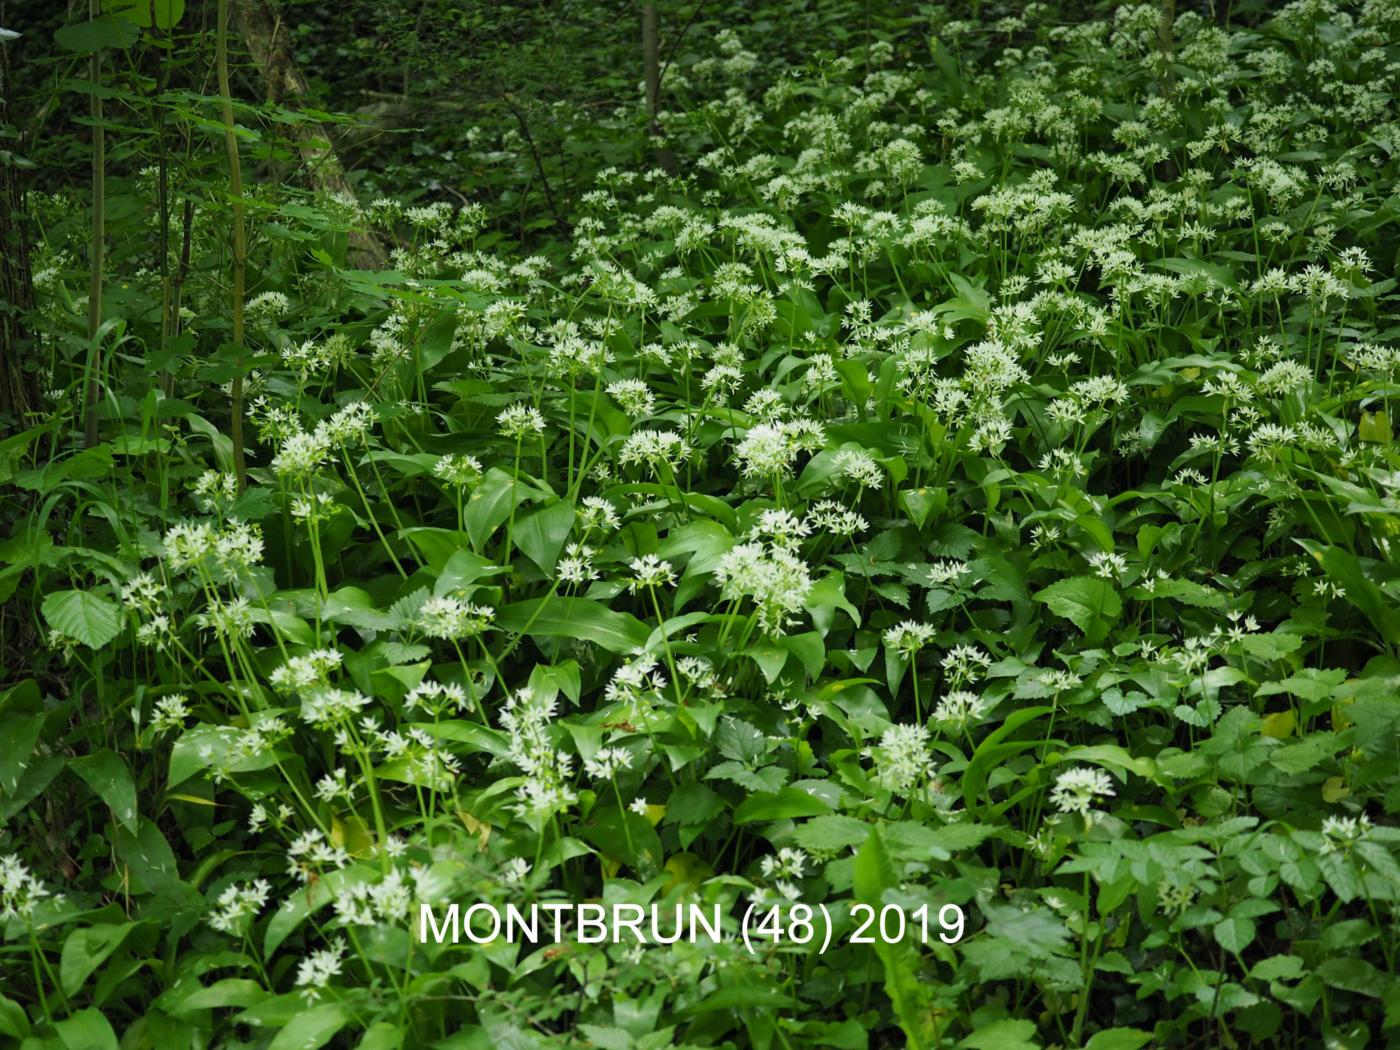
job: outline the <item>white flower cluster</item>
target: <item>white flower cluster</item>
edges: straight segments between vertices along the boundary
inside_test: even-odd
[[[1077,767],[1065,771],[1058,775],[1050,796],[1051,803],[1062,813],[1077,812],[1089,820],[1092,807],[1099,798],[1115,795],[1111,778],[1104,771],[1090,767]]]
[[[781,544],[750,541],[737,544],[723,555],[714,572],[722,597],[730,601],[748,597],[754,601],[761,630],[771,635],[781,634],[796,621],[798,613],[802,611],[813,584],[807,563]]]
[[[525,781],[516,792],[523,815],[541,818],[575,803],[578,795],[572,786],[573,756],[555,747],[551,738],[550,728],[557,709],[557,700],[543,698],[527,687],[508,697],[499,716],[500,723],[509,735],[508,757],[525,775]]]

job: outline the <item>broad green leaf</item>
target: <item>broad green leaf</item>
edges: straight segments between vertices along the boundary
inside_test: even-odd
[[[143,28],[149,28],[154,24],[158,29],[169,30],[179,23],[185,11],[185,0],[104,0],[103,9]]]
[[[591,642],[611,652],[626,653],[644,646],[650,633],[646,625],[631,614],[615,611],[595,601],[578,597],[555,596],[551,598],[530,599],[509,605],[498,612],[496,624],[504,629],[536,637],[565,637]]]
[[[29,764],[34,748],[47,716],[45,711],[34,712],[22,710],[0,710],[0,740],[4,740],[4,746],[0,748],[0,792],[11,796],[17,791],[21,778]]]
[[[495,530],[507,522],[511,515],[522,502],[539,498],[539,492],[524,481],[516,481],[512,476],[497,468],[490,468],[482,481],[468,498],[464,514],[466,527],[473,548],[479,551]]]
[[[352,1019],[349,1010],[341,1003],[324,1003],[297,1014],[274,1037],[268,1045],[268,1050],[316,1050],[331,1040]]]
[[[18,1040],[26,1038],[31,1032],[30,1022],[24,1008],[16,1001],[0,993],[0,1034],[8,1036]]]
[[[622,860],[635,870],[651,874],[660,870],[664,860],[664,851],[659,837],[650,821],[638,814],[612,806],[596,809],[581,822],[579,833],[581,837],[604,853]]]
[[[110,1023],[98,1010],[89,1008],[81,1010],[54,1024],[54,1028],[65,1050],[118,1050],[117,1037]]]
[[[773,794],[757,793],[749,796],[736,808],[733,818],[735,824],[819,816],[831,813],[831,807],[811,793],[795,787],[787,787]]]
[[[1153,1040],[1152,1034],[1135,1028],[1116,1027],[1096,1032],[1085,1045],[1084,1050],[1140,1050]]]
[[[118,606],[109,599],[89,591],[67,590],[48,594],[42,604],[42,612],[46,620],[55,631],[92,649],[100,649],[114,639],[120,631],[120,611]]]
[[[250,979],[228,977],[204,987],[191,980],[175,986],[158,1000],[160,1007],[174,1016],[181,1016],[201,1010],[232,1007],[247,1008],[267,999],[270,995],[258,982]]]
[[[136,788],[131,772],[123,758],[110,750],[104,749],[92,754],[71,759],[68,765],[110,808],[114,817],[135,834],[139,819],[137,807]]]
[[[1037,592],[1033,598],[1045,604],[1056,614],[1070,620],[1080,629],[1091,642],[1102,641],[1122,613],[1122,600],[1110,582],[1098,577],[1079,576],[1057,582]]]
[[[405,1030],[400,1026],[381,1021],[375,1023],[368,1028],[357,1045],[357,1050],[400,1050],[404,1042],[405,1036]]]
[[[556,502],[532,512],[516,521],[514,535],[515,541],[520,550],[546,574],[552,576],[560,554],[573,527],[575,519],[575,510],[572,504],[564,502]]]
[[[706,1013],[718,1010],[734,1010],[742,1012],[752,1010],[783,1011],[799,1006],[796,1000],[775,988],[767,986],[759,981],[741,984],[732,984],[721,988],[682,1012],[684,1016]]]
[[[1343,587],[1343,597],[1364,614],[1372,627],[1386,641],[1394,645],[1400,645],[1400,608],[1369,578],[1361,560],[1341,548],[1333,546],[1320,550],[1317,544],[1303,544],[1320,562],[1325,573]]]
[[[1241,917],[1227,917],[1216,924],[1213,929],[1215,938],[1222,947],[1234,954],[1241,954],[1255,938],[1256,925],[1252,919]]]
[[[139,38],[139,27],[132,22],[109,14],[92,20],[67,25],[55,31],[54,40],[63,50],[87,54],[111,47],[124,48],[130,47]]]
[[[59,974],[64,993],[70,997],[75,996],[89,976],[119,947],[136,925],[132,923],[117,924],[100,924],[73,929],[66,938],[61,952]]]
[[[956,1045],[967,1050],[1039,1050],[1041,1045],[1036,1038],[1036,1024],[1030,1020],[1004,1018],[978,1027],[974,1033],[966,1037]]]

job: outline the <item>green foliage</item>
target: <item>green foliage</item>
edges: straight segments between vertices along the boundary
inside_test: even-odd
[[[1397,1039],[1400,768],[1400,462],[1391,433],[1397,383],[1395,17],[1384,3],[1237,5],[1215,22],[1182,6],[1164,56],[1158,5],[892,10],[865,3],[659,6],[668,64],[654,137],[642,105],[634,14],[592,4],[289,4],[284,12],[311,96],[235,107],[249,231],[245,339],[235,343],[229,300],[231,209],[204,4],[122,2],[37,35],[53,54],[25,74],[60,100],[24,147],[55,177],[32,191],[36,308],[22,319],[50,401],[0,441],[0,822],[0,1034],[26,1047],[910,1047],[1129,1050],[1150,1046],[1380,1046]],[[420,908],[562,902],[719,908],[723,935],[676,945],[422,938]],[[98,355],[86,335],[86,132],[67,115],[95,91],[105,100],[108,248]],[[338,110],[417,80],[424,104],[469,98],[472,124],[456,147],[441,112],[419,140],[354,143]],[[308,187],[306,134],[329,124],[360,172],[361,202]],[[239,376],[247,395],[247,487],[234,479],[229,392]],[[101,361],[97,440],[86,445],[78,397],[89,361]],[[369,231],[394,250],[383,268],[368,267],[354,245]],[[84,54],[101,49],[108,83],[71,80]]]

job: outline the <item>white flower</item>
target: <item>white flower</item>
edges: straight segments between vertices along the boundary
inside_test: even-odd
[[[265,879],[257,879],[247,884],[231,884],[221,894],[216,903],[217,910],[209,920],[210,926],[216,930],[238,938],[244,936],[253,919],[267,902],[271,888]]]
[[[991,662],[991,657],[975,645],[959,645],[948,651],[941,662],[941,666],[950,680],[962,684],[972,683],[980,679]]]
[[[809,857],[801,848],[781,847],[776,854],[763,857],[760,862],[761,871],[765,878],[802,878]]]
[[[1322,821],[1321,830],[1324,840],[1320,852],[1324,854],[1335,852],[1347,852],[1357,843],[1368,839],[1372,825],[1368,817],[1364,813],[1356,817],[1341,817],[1329,816]]]
[[[933,765],[929,750],[929,729],[924,725],[897,724],[885,729],[876,752],[876,779],[883,786],[895,794],[906,795],[924,778],[933,774]]]
[[[937,631],[930,625],[914,621],[904,621],[894,627],[887,630],[884,635],[884,643],[887,648],[895,650],[905,656],[911,656],[929,643]]]
[[[668,587],[675,583],[676,575],[671,563],[651,553],[640,558],[634,558],[629,566],[633,574],[627,585],[628,593],[635,593],[638,588]]]
[[[329,866],[334,869],[344,868],[350,861],[349,855],[343,848],[332,846],[326,842],[324,834],[318,829],[310,829],[297,837],[287,846],[288,873],[297,877],[304,883],[309,882],[313,874],[319,874],[318,868]]]
[[[299,963],[295,984],[299,988],[304,989],[302,993],[308,1002],[315,1002],[332,978],[340,975],[342,971],[342,959],[347,949],[344,940],[336,940],[330,948],[316,951]]]
[[[439,457],[433,468],[434,476],[450,485],[461,487],[480,480],[483,472],[482,464],[474,456],[449,454]]]
[[[826,438],[820,424],[807,420],[792,420],[776,424],[760,423],[750,428],[734,452],[740,464],[741,473],[746,477],[786,476],[790,473],[793,462],[800,451],[820,448]]]
[[[853,481],[860,487],[876,488],[882,484],[884,475],[883,470],[871,455],[863,450],[844,449],[836,453],[833,462],[833,475],[838,478]]]
[[[603,780],[610,779],[618,772],[630,768],[632,757],[631,753],[624,748],[604,748],[599,749],[592,758],[585,760],[584,767],[587,774],[595,779]]]
[[[15,855],[2,855],[0,859],[0,919],[23,918],[30,916],[41,901],[46,899],[62,899],[51,894],[38,878],[32,875],[24,863]]]
[[[1090,767],[1076,767],[1059,774],[1050,797],[1051,802],[1062,813],[1077,812],[1087,818],[1097,797],[1115,795],[1111,778],[1104,771]]]
[[[490,606],[479,606],[448,596],[433,596],[425,599],[415,619],[415,625],[428,637],[451,640],[479,634],[488,629],[496,611]]]
[[[343,768],[338,768],[331,774],[323,776],[317,783],[314,790],[316,797],[322,802],[330,802],[339,797],[350,798],[351,790],[347,782],[347,771]]]
[[[186,695],[177,693],[158,699],[155,704],[155,711],[150,724],[151,730],[158,734],[174,729],[183,728],[185,719],[190,715]]]
[[[757,608],[759,625],[768,634],[780,634],[795,618],[795,614],[802,610],[812,586],[811,576],[807,565],[791,552],[777,546],[767,547],[759,542],[744,542],[736,545],[723,555],[714,572],[723,598],[731,600],[743,596],[751,596]]]
[[[689,445],[680,434],[671,431],[639,430],[628,435],[618,455],[618,462],[624,466],[644,463],[653,467],[664,464],[672,469],[689,457],[691,450]]]
[[[332,725],[349,719],[370,703],[370,699],[357,691],[334,688],[321,688],[310,692],[303,697],[300,714],[304,721],[313,726]]]
[[[566,548],[564,556],[560,558],[556,566],[556,574],[563,583],[580,584],[597,579],[600,574],[591,561],[598,551],[580,542],[570,542]]]
[[[987,708],[986,702],[972,692],[963,690],[953,690],[942,697],[936,706],[932,716],[933,721],[941,726],[961,730],[971,723],[977,722],[984,714]]]
[[[1118,578],[1127,570],[1128,564],[1125,557],[1116,553],[1106,552],[1097,552],[1090,555],[1087,560],[1098,576],[1102,578],[1112,580]]]
[[[530,434],[541,434],[546,428],[546,421],[538,410],[521,402],[508,407],[498,414],[497,421],[501,434],[507,437],[521,439]]]
[[[636,419],[651,415],[655,407],[655,397],[644,381],[637,379],[625,379],[608,384],[606,391],[622,408],[629,417]]]
[[[319,430],[314,433],[298,431],[285,438],[271,463],[272,470],[280,476],[298,479],[305,479],[316,473],[329,457],[331,446],[329,436]]]
[[[269,675],[269,681],[276,690],[286,693],[293,693],[326,684],[329,674],[341,665],[342,654],[335,649],[323,648],[313,650],[303,655],[291,657]]]

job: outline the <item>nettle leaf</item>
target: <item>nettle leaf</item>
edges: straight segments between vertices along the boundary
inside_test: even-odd
[[[871,831],[872,825],[856,818],[842,815],[820,816],[806,822],[796,830],[794,837],[803,848],[820,853],[837,853],[859,846],[865,842]]]
[[[68,590],[51,593],[45,599],[41,608],[43,615],[53,630],[92,649],[100,649],[112,641],[120,631],[120,610],[114,601],[89,591]]]
[[[1111,582],[1098,577],[1078,576],[1055,583],[1037,592],[1033,598],[1049,607],[1052,612],[1073,622],[1091,642],[1103,640],[1122,613],[1122,600]]]
[[[108,15],[91,20],[65,26],[55,31],[54,40],[63,50],[87,54],[108,48],[129,48],[140,36],[139,27],[130,20]]]
[[[727,758],[750,765],[755,764],[767,754],[767,742],[763,733],[747,722],[736,718],[727,718],[721,722],[714,736],[714,742],[720,753]]]
[[[1260,697],[1285,693],[1310,701],[1324,700],[1333,695],[1336,690],[1347,678],[1347,671],[1340,669],[1329,669],[1305,668],[1295,674],[1279,681],[1266,682],[1256,690],[1255,695]]]
[[[695,826],[706,824],[726,808],[724,800],[710,788],[694,781],[681,784],[671,793],[663,823]]]
[[[706,773],[706,779],[723,779],[728,780],[752,792],[777,792],[787,782],[789,775],[787,770],[778,766],[768,766],[758,770],[736,761],[730,761],[717,764]]]
[[[103,0],[103,10],[143,28],[149,28],[153,25],[161,30],[169,30],[178,24],[184,14],[186,5],[185,0]]]
[[[1216,940],[1223,948],[1237,955],[1243,952],[1254,939],[1256,934],[1256,925],[1253,920],[1245,917],[1227,917],[1214,926],[1213,931]]]

